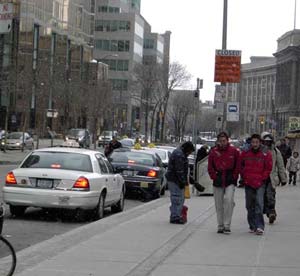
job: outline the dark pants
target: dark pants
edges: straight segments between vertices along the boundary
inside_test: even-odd
[[[168,186],[170,193],[171,206],[170,207],[170,220],[174,220],[181,219],[182,217],[182,211],[185,199],[184,194],[184,189],[180,189],[178,185],[176,183],[168,181]]]
[[[268,216],[271,214],[276,214],[275,208],[276,202],[276,190],[272,185],[271,180],[269,179],[266,184],[264,208],[264,213]]]
[[[291,184],[292,183],[292,179],[293,181],[293,185],[296,185],[297,177],[297,172],[294,172],[290,171],[289,174],[289,184]]]
[[[264,204],[265,184],[260,187],[261,188],[255,189],[254,188],[247,186],[245,187],[246,203],[246,208],[248,212],[247,216],[249,227],[250,229],[255,231],[255,230],[259,228],[264,230],[265,225],[263,216]]]

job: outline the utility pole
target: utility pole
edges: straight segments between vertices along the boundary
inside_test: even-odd
[[[194,96],[195,100],[193,106],[193,139],[193,143],[195,146],[195,150],[196,148],[197,141],[196,137],[197,135],[196,126],[196,108],[199,107],[200,91],[203,87],[203,80],[199,78],[197,78],[197,87],[194,93]],[[196,154],[196,149],[195,151],[195,156]]]
[[[297,0],[295,0],[294,16],[294,31],[296,29],[297,15]]]
[[[223,15],[223,25],[222,44],[222,50],[226,50],[227,48],[227,30],[228,12],[228,0],[224,0]],[[224,99],[223,106],[224,104],[223,108],[224,112],[223,111],[222,125],[222,129],[225,129],[226,117],[226,111],[227,107],[225,94],[223,98]],[[226,94],[226,83],[221,83],[221,87],[224,87],[223,92],[224,93]]]

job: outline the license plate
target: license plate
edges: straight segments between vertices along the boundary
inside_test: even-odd
[[[122,174],[125,176],[134,176],[134,174],[135,176],[134,171],[132,171],[124,170]]]
[[[146,182],[141,182],[140,185],[141,188],[148,188],[149,184]]]
[[[37,186],[38,188],[47,189],[52,189],[53,187],[53,181],[51,180],[38,179],[37,182]]]

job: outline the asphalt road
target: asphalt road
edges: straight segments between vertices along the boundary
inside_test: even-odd
[[[4,223],[3,232],[2,234],[10,240],[16,250],[17,251],[33,245],[40,242],[51,238],[56,235],[59,235],[76,228],[88,223],[90,222],[80,223],[75,221],[70,218],[62,220],[61,216],[52,216],[44,212],[40,209],[32,208],[27,209],[23,218],[12,218],[7,207]],[[2,197],[2,188],[5,181],[5,177],[8,172],[16,167],[12,165],[0,165],[0,202],[3,202]],[[126,199],[125,204],[125,210],[127,210],[140,205],[143,204],[140,200],[130,199]],[[111,215],[110,211],[106,211],[106,216]]]

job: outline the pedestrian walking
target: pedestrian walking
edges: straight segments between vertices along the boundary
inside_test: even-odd
[[[276,202],[276,187],[279,186],[280,182],[284,185],[287,183],[287,177],[283,159],[281,153],[275,146],[274,139],[271,133],[267,132],[263,132],[261,135],[263,144],[266,148],[266,150],[270,150],[272,155],[272,170],[270,176],[266,182],[265,202],[264,211],[269,219],[269,224],[273,224],[277,217],[277,213],[275,208]]]
[[[264,232],[265,224],[263,215],[264,205],[264,197],[266,186],[266,182],[269,177],[272,170],[272,155],[270,151],[263,148],[261,142],[261,138],[259,134],[253,134],[251,137],[251,147],[249,151],[242,152],[240,161],[241,175],[243,179],[245,187],[247,218],[249,226],[250,232],[261,236]]]
[[[289,160],[287,164],[287,169],[289,173],[289,184],[290,184],[293,182],[294,187],[296,185],[297,177],[297,172],[299,171],[300,167],[300,162],[299,153],[295,151],[292,156]]]
[[[168,169],[166,174],[166,178],[168,182],[168,186],[170,193],[171,206],[170,207],[170,223],[175,224],[183,224],[187,221],[182,217],[182,212],[184,204],[185,199],[184,194],[184,189],[187,184],[188,186],[189,180],[188,172],[189,168],[188,157],[191,153],[195,151],[194,145],[190,142],[185,142],[178,148],[173,151],[170,157],[168,165]]]
[[[229,138],[226,132],[221,132],[217,137],[218,144],[215,148],[211,149],[208,160],[208,172],[210,177],[213,181],[213,185],[215,205],[216,211],[217,213],[218,233],[224,233],[228,234],[231,233],[231,223],[233,211],[235,205],[234,201],[234,197],[235,187],[237,183],[239,172],[238,166],[240,154],[238,149],[233,146],[229,143]]]
[[[280,141],[280,146],[279,144],[278,148],[282,155],[284,163],[285,168],[286,168],[288,159],[291,157],[292,153],[291,147],[287,144],[287,142],[285,138],[282,138]]]
[[[104,153],[106,157],[107,157],[112,154],[112,153],[114,150],[122,147],[122,145],[117,139],[114,135],[112,139],[106,147]]]

